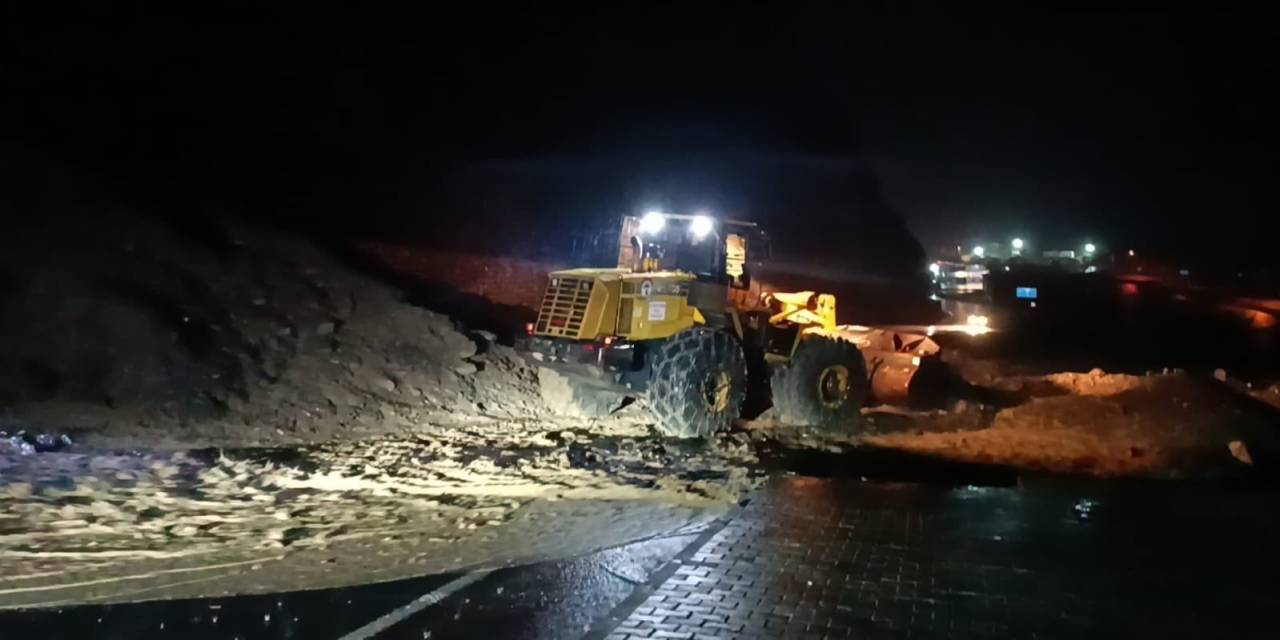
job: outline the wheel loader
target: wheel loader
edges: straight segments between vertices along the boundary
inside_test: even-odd
[[[836,296],[812,292],[769,292],[752,280],[752,271],[768,253],[768,237],[755,223],[702,216],[650,213],[642,217],[624,216],[618,238],[616,267],[576,268],[551,272],[536,321],[528,324],[523,348],[538,367],[543,396],[553,410],[585,417],[600,417],[620,408],[629,398],[643,401],[661,434],[680,438],[707,437],[729,426],[740,415],[750,393],[755,407],[772,405],[777,420],[788,424],[833,427],[855,424],[870,390],[883,400],[905,392],[922,358],[935,355],[939,347],[925,336],[857,326],[836,326]]]

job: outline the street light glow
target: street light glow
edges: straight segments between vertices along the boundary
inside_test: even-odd
[[[975,256],[980,258],[984,256],[985,250],[983,246],[979,245],[975,246],[972,252]]]
[[[1014,238],[1011,243],[1013,249],[1018,250],[1023,249],[1024,245],[1024,241],[1020,238]]]
[[[1091,254],[1095,253],[1096,249],[1096,245],[1091,242],[1084,244],[1084,250],[1086,254]]]

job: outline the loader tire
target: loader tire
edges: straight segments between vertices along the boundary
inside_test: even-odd
[[[806,336],[799,344],[792,359],[785,365],[775,368],[771,377],[771,387],[775,412],[781,422],[792,425],[830,428],[851,423],[859,418],[868,387],[865,361],[856,346],[845,340],[823,336]]]
[[[539,367],[538,372],[539,391],[543,402],[552,413],[563,416],[579,418],[601,418],[606,417],[621,407],[625,397],[546,367]]]
[[[704,328],[695,328],[667,339],[653,354],[647,403],[658,431],[667,436],[683,438],[709,437],[718,431],[728,428],[740,414],[747,383],[746,361],[741,347],[735,338],[726,332]]]

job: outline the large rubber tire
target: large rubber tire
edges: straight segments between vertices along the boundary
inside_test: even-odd
[[[740,414],[747,384],[746,361],[738,341],[727,332],[705,328],[695,328],[672,337],[663,342],[652,355],[650,380],[647,403],[658,430],[664,435],[682,438],[709,437],[718,431],[728,428]]]
[[[604,418],[622,406],[625,396],[599,387],[547,367],[538,367],[539,390],[542,400],[549,410],[556,415],[580,418]]]
[[[845,340],[812,334],[803,338],[790,362],[775,368],[771,377],[771,387],[775,414],[782,423],[799,426],[834,427],[849,424],[858,419],[868,388],[865,361],[856,346]]]

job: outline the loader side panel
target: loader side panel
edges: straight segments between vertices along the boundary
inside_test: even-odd
[[[630,310],[629,318],[619,318],[618,325],[626,331],[619,334],[635,341],[667,338],[695,326],[694,308],[688,304],[687,298],[679,295],[656,295],[644,296],[636,295],[623,298],[626,302],[622,306]]]

